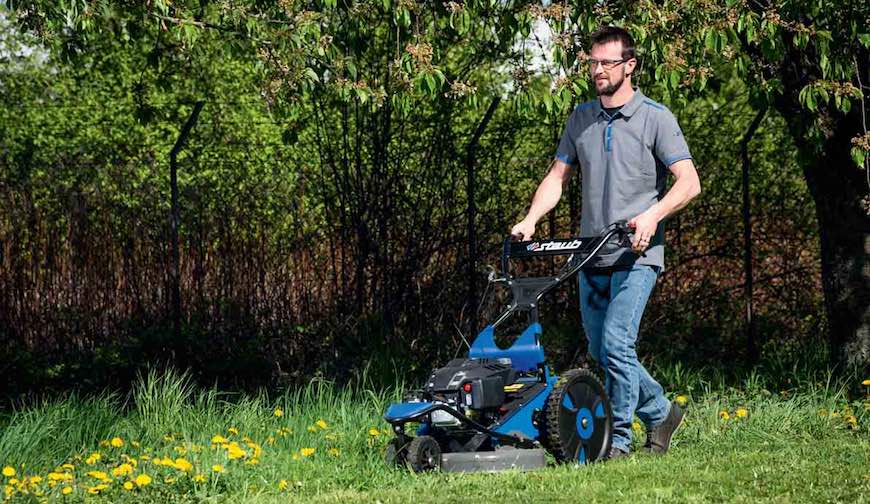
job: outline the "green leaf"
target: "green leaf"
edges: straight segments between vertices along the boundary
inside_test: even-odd
[[[704,44],[707,50],[714,52],[716,47],[716,33],[712,30],[708,30],[704,40]]]
[[[431,74],[425,74],[424,78],[426,82],[430,92],[431,93],[433,94],[437,92],[438,88],[435,81],[435,77]]]
[[[864,168],[864,164],[867,154],[862,148],[856,146],[851,148],[851,156],[856,165],[861,168]]]
[[[840,110],[845,114],[847,114],[851,109],[852,103],[850,99],[848,98],[844,98],[841,103],[840,106]]]
[[[815,90],[811,87],[806,94],[806,105],[808,109],[814,112],[816,111],[816,103]]]
[[[669,77],[669,81],[671,88],[675,90],[678,89],[680,81],[680,75],[678,71],[673,69],[670,73]]]
[[[830,98],[828,92],[823,88],[818,88],[817,92],[821,99],[822,103],[826,103],[828,102]]]
[[[866,48],[870,48],[870,34],[859,34],[858,37],[859,42]]]

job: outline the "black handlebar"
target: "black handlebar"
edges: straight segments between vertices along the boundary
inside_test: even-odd
[[[518,310],[529,312],[530,321],[537,321],[538,313],[537,304],[544,294],[575,274],[597,255],[613,237],[617,235],[617,245],[630,248],[633,231],[625,221],[618,221],[606,227],[601,235],[590,237],[513,242],[510,236],[503,242],[502,269],[503,278],[490,278],[491,282],[505,282],[512,292],[512,299],[507,308],[492,325],[497,326]],[[563,266],[559,273],[552,277],[540,277],[512,278],[509,269],[510,257],[522,258],[552,256],[567,255],[572,256]]]
[[[502,255],[502,271],[504,275],[509,276],[509,263],[511,258],[523,259],[534,257],[578,255],[591,257],[595,255],[606,242],[614,235],[618,235],[618,246],[623,247],[630,247],[633,229],[629,227],[627,221],[622,220],[607,226],[601,235],[589,237],[521,241],[514,241],[513,236],[509,236],[504,240]]]

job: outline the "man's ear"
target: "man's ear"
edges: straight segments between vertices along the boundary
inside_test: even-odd
[[[636,58],[633,58],[626,62],[626,75],[631,75],[637,64],[637,62]]]

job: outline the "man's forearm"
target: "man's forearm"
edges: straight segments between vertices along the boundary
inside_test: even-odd
[[[659,222],[668,218],[687,206],[690,201],[700,193],[700,184],[697,176],[693,171],[692,175],[688,175],[681,177],[676,180],[671,188],[661,200],[652,207]]]
[[[527,214],[525,220],[535,223],[539,220],[557,205],[561,197],[563,186],[563,181],[558,177],[551,173],[546,176],[538,186]]]

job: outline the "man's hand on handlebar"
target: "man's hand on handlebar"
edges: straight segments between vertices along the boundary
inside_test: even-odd
[[[643,254],[650,244],[652,239],[655,234],[657,229],[658,221],[652,212],[648,210],[632,219],[628,222],[628,226],[634,229],[634,237],[632,243],[632,248],[636,254]]]
[[[519,241],[523,241],[531,239],[535,231],[535,223],[525,220],[523,220],[514,226],[511,231],[511,235],[512,239]]]

